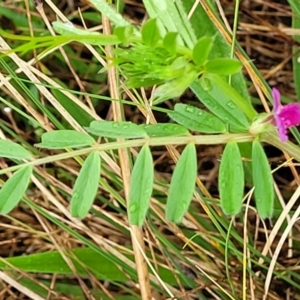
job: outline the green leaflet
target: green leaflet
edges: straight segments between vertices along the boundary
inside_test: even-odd
[[[148,210],[153,187],[154,176],[152,155],[149,146],[145,145],[142,148],[135,162],[132,172],[130,186],[128,215],[130,224],[140,226],[142,226],[146,216]]]
[[[220,201],[221,207],[224,213],[228,215],[232,216],[236,214],[241,210],[243,198],[244,190],[244,171],[241,157],[238,145],[235,141],[231,141],[227,143],[227,144],[223,153],[220,165],[219,174],[219,183]]]

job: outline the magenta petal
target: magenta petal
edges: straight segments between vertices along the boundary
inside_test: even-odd
[[[279,110],[281,105],[280,104],[280,94],[278,90],[279,89],[273,88],[272,90],[272,94],[274,102],[273,103],[274,111],[275,113],[279,111],[277,110]]]
[[[283,106],[278,114],[278,115],[284,122],[286,126],[286,127],[290,127],[295,126],[300,124],[300,105],[299,103],[295,103],[293,104],[288,104]]]
[[[283,119],[282,119],[277,115],[273,116],[275,117],[276,126],[279,134],[279,136],[282,142],[284,142],[288,140],[287,131],[287,127]]]

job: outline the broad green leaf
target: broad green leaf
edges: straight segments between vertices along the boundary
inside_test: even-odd
[[[166,50],[172,55],[174,55],[176,53],[177,43],[178,33],[174,32],[170,32],[166,34],[163,39],[163,45]]]
[[[47,132],[43,134],[42,135],[41,139],[41,143],[34,145],[39,148],[56,149],[75,148],[89,146],[95,143],[95,141],[92,137],[87,134],[73,130],[55,130],[53,131]]]
[[[253,183],[255,188],[254,192],[257,210],[260,217],[264,219],[267,218],[271,218],[273,213],[274,201],[274,196],[273,179],[270,166],[266,155],[262,146],[258,140],[254,140],[252,148],[252,163]]]
[[[114,30],[114,35],[116,35],[122,43],[122,44],[126,45],[130,40],[131,36],[133,35],[134,29],[132,26],[126,26],[124,27],[115,27]]]
[[[3,186],[0,191],[0,213],[4,215],[9,213],[19,202],[24,194],[28,186],[32,172],[33,168],[32,166],[26,166],[21,168],[17,171],[7,180]]]
[[[218,118],[210,113],[209,113],[194,106],[179,103],[175,105],[174,111],[167,114],[173,119],[173,120],[191,130],[204,133],[221,133],[226,131],[225,124]]]
[[[209,55],[213,45],[213,39],[209,37],[202,37],[204,38],[199,39],[195,46],[194,45],[192,56],[195,64],[200,66],[204,64],[208,58]]]
[[[16,143],[9,140],[4,140],[0,139],[0,157],[10,158],[15,159],[29,159],[31,158],[31,154],[24,148],[20,145]]]
[[[117,36],[113,35],[109,35],[101,34],[97,32],[92,32],[85,30],[77,28],[70,22],[62,23],[64,22],[57,21],[53,21],[52,24],[54,30],[61,35],[71,40],[74,40],[79,42],[88,44],[93,45],[116,45],[121,43],[121,42]]]
[[[140,226],[142,226],[146,216],[148,210],[153,187],[154,176],[153,165],[153,161],[150,149],[148,145],[144,145],[141,150],[136,160],[133,168],[132,173],[130,184],[129,202],[129,206],[128,215],[130,224]]]
[[[235,59],[225,58],[216,58],[218,59],[208,60],[204,67],[204,71],[207,73],[211,73],[221,75],[231,75],[236,73],[240,71],[242,67],[242,63],[239,61]]]
[[[139,125],[148,133],[146,134],[150,137],[154,137],[173,136],[181,136],[188,135],[189,131],[184,127],[176,124],[164,123],[157,123],[159,124]]]
[[[179,159],[176,166],[172,176],[169,193],[167,200],[166,211],[166,219],[172,222],[179,223],[188,209],[192,198],[195,187],[195,183],[197,174],[197,160],[196,149],[195,145],[191,143],[186,146]]]
[[[241,157],[239,149],[237,144],[234,140],[227,143],[227,144],[223,153],[220,165],[219,174],[219,188],[221,204],[221,208],[226,215],[232,216],[240,212],[242,205],[244,190],[244,171]]]
[[[91,207],[95,197],[97,193],[100,176],[100,162],[101,164],[99,153],[95,151],[89,154],[84,163],[75,182],[71,201],[70,210],[73,217],[84,218],[88,213]]]
[[[105,121],[95,121],[91,122],[90,126],[86,128],[85,129],[89,132],[96,135],[111,138],[138,138],[147,137],[147,134],[145,130],[141,127],[136,124],[129,122],[125,122]]]
[[[201,102],[213,113],[217,116],[225,123],[229,124],[232,131],[245,131],[249,128],[249,123],[244,113],[243,112],[221,86],[221,89],[216,83],[211,81],[208,77],[204,76],[198,81],[194,81],[191,86],[191,88]]]
[[[141,30],[142,36],[143,41],[145,45],[151,47],[155,47],[158,42],[160,38],[160,34],[159,30],[157,26],[156,19],[149,19],[143,26]]]

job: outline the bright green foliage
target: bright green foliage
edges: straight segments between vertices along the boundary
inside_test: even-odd
[[[237,143],[234,141],[230,141],[226,146],[222,156],[219,172],[219,189],[220,195],[221,205],[223,212],[227,215],[232,216],[236,214],[241,210],[243,198],[244,190],[244,171],[241,157],[239,149]]]
[[[14,159],[29,159],[31,158],[31,154],[24,148],[20,145],[9,140],[4,140],[0,139],[0,157],[2,157]]]
[[[234,59],[224,58],[216,58],[218,59],[214,59],[207,62],[204,67],[204,71],[205,73],[209,73],[221,75],[229,75],[234,74],[241,70],[242,64],[240,61]]]
[[[178,37],[178,33],[174,32],[170,32],[166,34],[163,39],[163,47],[171,54],[169,55],[174,55],[176,54],[177,46],[178,40],[177,42]]]
[[[73,217],[84,218],[88,213],[91,207],[97,192],[100,176],[100,166],[101,160],[98,152],[94,151],[89,154],[84,163],[75,182],[71,201],[70,210]]]
[[[157,44],[160,38],[160,34],[156,23],[156,19],[149,19],[143,26],[141,30],[142,35],[142,39],[145,45],[149,47],[155,47]]]
[[[33,169],[32,166],[26,166],[21,168],[13,174],[13,176],[8,179],[3,186],[0,191],[0,213],[4,215],[9,213],[19,202],[24,194],[28,186]]]
[[[233,100],[226,95],[220,87],[211,82],[209,78],[204,77],[200,79],[200,82],[195,82],[190,86],[201,102],[213,113],[217,116],[224,122],[230,125],[230,130],[237,131],[246,131],[249,126],[249,122],[244,114],[237,106]]]
[[[171,222],[179,223],[188,209],[190,204],[195,187],[196,178],[197,174],[197,162],[196,149],[195,145],[191,143],[186,146],[179,159],[177,163],[174,171],[172,177],[167,201],[166,212],[166,219]]]
[[[256,202],[256,206],[258,211],[259,216],[264,219],[267,218],[271,218],[273,214],[274,202],[274,194],[273,179],[271,169],[266,155],[262,146],[258,140],[253,141],[252,154],[252,163],[253,183],[255,188],[254,193]]]
[[[146,214],[148,210],[153,187],[154,175],[153,165],[153,161],[151,153],[149,146],[145,145],[142,148],[135,162],[132,172],[130,184],[128,215],[130,224],[141,226],[145,220]]]
[[[53,131],[47,132],[42,135],[41,139],[41,143],[34,145],[39,148],[56,149],[75,148],[89,146],[95,143],[95,141],[92,137],[85,133],[80,132],[73,130],[55,130]]]
[[[176,124],[164,123],[159,123],[157,124],[139,125],[148,133],[146,134],[150,137],[155,137],[174,136],[181,136],[188,135],[189,131],[184,127]]]
[[[105,121],[94,121],[92,122],[91,122],[90,126],[86,128],[87,131],[98,136],[101,136],[111,138],[139,138],[146,137],[147,135],[146,131],[141,127],[133,123],[129,122],[125,122]]]
[[[199,39],[195,46],[194,45],[192,56],[193,54],[193,60],[195,64],[201,66],[205,63],[208,58],[209,55],[212,48],[213,43],[213,39],[209,37],[204,37],[200,39]]]
[[[175,105],[174,111],[167,113],[173,120],[189,129],[190,130],[205,133],[221,133],[226,131],[225,124],[218,118],[210,113],[207,112],[194,106],[179,103]]]

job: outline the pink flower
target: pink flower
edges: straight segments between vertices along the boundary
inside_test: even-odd
[[[287,105],[282,106],[280,102],[280,95],[279,91],[275,88],[273,88],[272,93],[274,101],[273,106],[274,107],[273,111],[275,122],[279,135],[280,138],[282,142],[286,142],[288,140],[287,129],[293,126],[296,126],[300,124],[300,103],[287,104]]]

